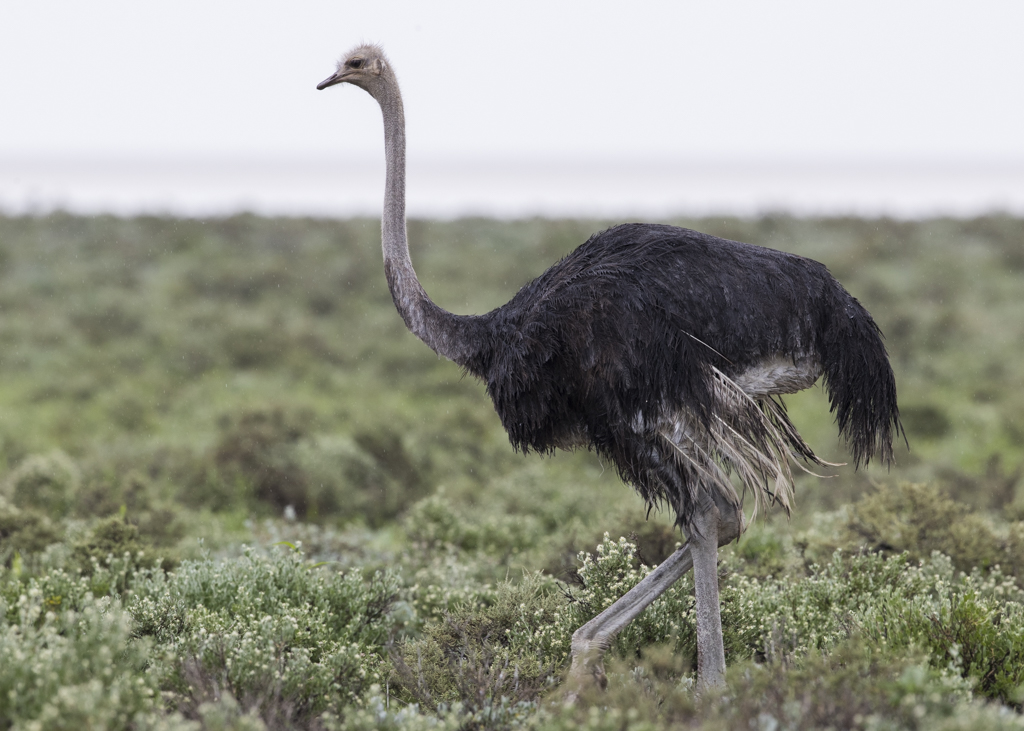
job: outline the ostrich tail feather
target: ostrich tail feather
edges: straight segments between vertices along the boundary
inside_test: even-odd
[[[828,310],[830,317],[824,329],[821,353],[825,384],[840,433],[850,448],[856,466],[869,463],[874,457],[887,466],[893,462],[893,440],[902,436],[906,439],[898,411],[895,379],[879,329],[870,315],[856,300],[837,285],[836,303]]]

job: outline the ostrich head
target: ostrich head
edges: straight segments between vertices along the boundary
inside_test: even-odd
[[[381,48],[372,44],[365,44],[355,48],[345,55],[338,65],[335,73],[317,85],[317,89],[321,90],[340,83],[350,83],[365,90],[374,96],[389,68],[389,64]]]

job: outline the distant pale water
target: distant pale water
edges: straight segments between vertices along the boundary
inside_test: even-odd
[[[996,212],[1024,215],[1024,162],[1001,164],[854,164],[713,163],[709,162],[639,163],[520,161],[409,161],[408,211],[411,216],[448,218],[471,215],[510,217],[549,216],[553,217],[662,218],[677,215],[754,215],[767,212],[783,212],[798,215],[850,215],[916,218],[938,215],[967,216]],[[54,210],[125,215],[148,213],[203,217],[246,211],[269,215],[322,216],[380,215],[383,186],[383,161],[278,161],[60,160],[0,159],[0,211],[7,213],[43,213]]]

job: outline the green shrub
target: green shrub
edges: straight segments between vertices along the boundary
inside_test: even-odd
[[[940,405],[931,403],[901,405],[900,414],[909,439],[938,439],[948,434],[952,426],[950,420],[945,411]]]
[[[768,525],[756,524],[749,527],[736,545],[735,553],[742,563],[737,569],[748,575],[760,577],[778,576],[787,570],[797,557],[795,550],[786,537]]]
[[[256,499],[274,507],[276,513],[290,505],[299,516],[304,516],[309,508],[309,489],[307,477],[295,460],[294,453],[295,444],[308,433],[308,417],[297,417],[280,409],[248,411],[224,427],[212,457],[221,480],[226,486],[237,486]]]
[[[280,323],[236,323],[222,335],[221,348],[231,366],[238,369],[272,368],[280,363],[288,353],[290,343]]]
[[[341,574],[305,563],[298,552],[281,550],[265,557],[248,550],[241,558],[218,563],[208,560],[183,562],[174,575],[152,574],[136,588],[137,597],[129,605],[139,637],[152,637],[164,653],[153,661],[152,670],[173,707],[194,718],[200,706],[216,698],[222,689],[230,692],[246,712],[255,708],[264,722],[273,727],[304,722],[328,709],[336,710],[353,701],[373,682],[378,682],[382,648],[390,627],[389,610],[398,586],[388,574],[377,574],[366,580],[357,572]]]
[[[0,564],[9,566],[15,555],[39,552],[61,539],[60,532],[47,517],[33,510],[22,510],[10,504],[0,496]]]
[[[1024,560],[1024,556],[1012,556],[1007,553],[1005,543],[996,533],[990,521],[950,498],[938,486],[903,482],[896,485],[880,484],[869,494],[853,505],[847,527],[869,550],[893,553],[908,552],[913,561],[926,558],[935,550],[950,557],[959,570],[968,571],[976,567],[986,569],[997,564],[1007,565],[1007,559],[1014,563]]]
[[[152,568],[157,558],[146,554],[147,546],[141,542],[138,528],[126,520],[124,516],[114,516],[99,522],[81,539],[73,546],[72,557],[80,571],[86,575],[92,575],[100,565],[108,564],[114,557],[125,557],[135,569],[142,568]],[[128,585],[117,587],[121,591],[127,590]],[[130,580],[130,576],[126,576],[126,580]]]
[[[410,507],[402,522],[409,540],[429,548],[439,548],[450,546],[469,552],[479,552],[505,559],[536,544],[544,534],[540,521],[531,515],[505,513],[468,516],[454,504],[451,498],[443,491],[417,502]]]
[[[933,665],[941,666],[946,661],[949,668],[959,670],[962,677],[971,679],[975,684],[975,692],[1008,703],[1021,703],[1024,699],[1024,607],[1016,603],[1004,603],[987,600],[969,589],[961,593],[951,594],[948,603],[940,607],[938,612],[929,617],[930,625],[922,628],[923,642],[931,651]]]
[[[492,601],[484,605],[459,605],[440,620],[426,625],[421,638],[406,641],[391,654],[395,680],[404,697],[434,711],[457,703],[466,712],[477,716],[489,714],[492,720],[525,703],[535,703],[542,693],[556,684],[564,655],[544,645],[542,629],[553,621],[563,598],[554,581],[539,574],[528,574],[519,582],[504,582],[497,587]]]
[[[926,560],[935,550],[949,556],[958,569],[968,572],[975,568],[986,570],[998,565],[1007,573],[1024,578],[1024,522],[998,523],[991,517],[951,498],[943,489],[933,484],[901,482],[894,484],[876,484],[870,492],[841,512],[817,518],[818,526],[799,535],[796,541],[808,562],[824,561],[838,548],[851,552],[866,550],[889,555],[906,552],[912,561]]]
[[[759,580],[732,573],[722,585],[723,625],[728,657],[794,660],[818,652],[828,653],[854,633],[898,653],[920,646],[930,651],[928,661],[934,669],[953,672],[972,682],[978,693],[1005,701],[1015,701],[1017,689],[1024,680],[1024,596],[1013,581],[996,571],[969,576],[956,572],[949,559],[936,553],[926,562],[912,566],[906,553],[886,558],[874,555],[844,557],[838,552],[830,562],[799,582],[774,579]]]
[[[403,513],[417,500],[426,495],[430,487],[428,475],[424,465],[417,462],[405,447],[401,435],[390,426],[381,426],[372,430],[358,431],[352,438],[361,453],[361,458],[347,460],[344,470],[347,483],[346,496],[355,498],[355,510],[350,510],[349,515],[358,514],[371,526],[379,526]]]
[[[94,597],[80,582],[73,601],[53,591],[55,582],[30,582],[18,596],[1,608],[0,617],[0,720],[17,728],[62,729],[130,728],[154,719],[161,706],[155,677],[146,672],[150,643],[131,640],[129,615],[108,597]],[[77,582],[66,580],[68,587]]]
[[[4,486],[4,490],[9,499],[18,507],[34,508],[51,517],[62,517],[71,509],[80,481],[80,475],[77,465],[61,451],[55,451],[45,455],[34,455],[27,458],[8,476]]]
[[[475,719],[458,704],[451,708],[445,708],[439,711],[422,711],[417,704],[392,704],[390,696],[378,685],[373,685],[365,698],[345,709],[343,717],[325,713],[324,726],[329,731],[465,731],[476,727]],[[498,726],[486,726],[483,728],[501,728]],[[524,716],[534,709],[530,708]]]
[[[281,514],[285,511],[301,519],[358,521],[376,528],[397,517],[431,489],[425,465],[408,451],[399,433],[389,426],[358,430],[353,434],[315,434],[316,417],[311,411],[270,408],[244,411],[237,416],[222,418],[219,437],[201,469],[195,470],[182,491],[182,499],[221,510],[232,507]]]
[[[358,431],[350,437],[345,435],[324,435],[306,440],[297,446],[294,456],[305,474],[315,496],[316,516],[321,519],[333,517],[346,521],[357,521],[372,527],[380,527],[402,514],[418,500],[428,493],[432,486],[425,465],[407,449],[400,434],[388,426],[380,426],[370,431]]]
[[[501,568],[485,557],[473,557],[454,550],[433,550],[417,553],[415,545],[404,563],[409,574],[404,579],[405,588],[403,595],[412,610],[411,630],[416,630],[422,623],[440,620],[443,616],[459,607],[481,607],[493,602],[495,595],[495,572]]]
[[[267,731],[267,727],[254,708],[244,712],[239,704],[229,692],[222,691],[217,699],[202,703],[197,707],[196,715],[201,722],[201,731]],[[200,724],[190,724],[194,728]]]

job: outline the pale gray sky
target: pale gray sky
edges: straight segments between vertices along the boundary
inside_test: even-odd
[[[181,0],[175,2],[37,0],[4,4],[0,33],[1,155],[83,155],[372,156],[380,147],[379,112],[363,92],[350,88],[314,91],[340,54],[362,39],[383,43],[404,83],[412,156],[507,157],[561,155],[588,158],[674,157],[731,158],[1024,158],[1024,4],[1018,0],[954,2],[867,1],[561,2],[547,0],[428,2],[297,2]]]
[[[35,0],[3,4],[0,27],[0,210],[166,211],[193,214],[248,208],[264,212],[341,214],[379,210],[382,139],[379,109],[365,93],[352,87],[314,90],[346,50],[365,39],[384,45],[403,83],[409,130],[410,210],[422,215],[595,214],[788,210],[926,215],[936,212],[1024,211],[1024,3],[1020,0],[921,1],[833,0],[666,2],[518,0],[514,2],[362,0],[297,2],[181,0],[175,2]]]

